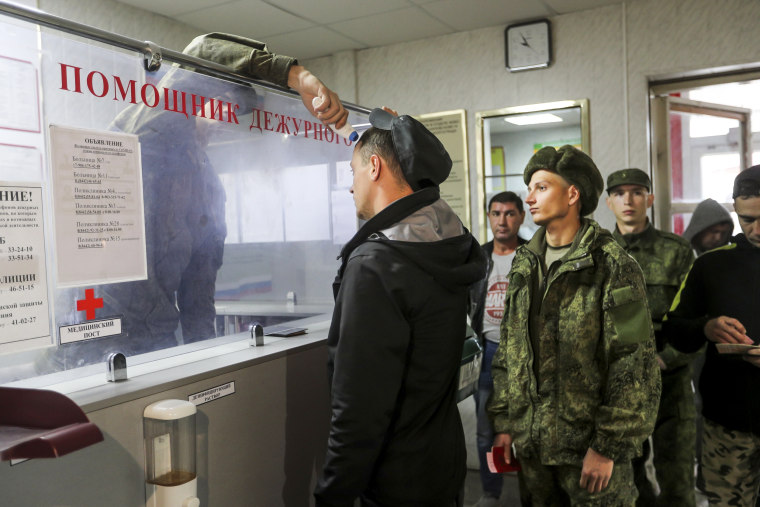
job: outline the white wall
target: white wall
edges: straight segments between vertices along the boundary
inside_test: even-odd
[[[554,62],[550,68],[511,74],[504,68],[504,26],[476,30],[418,41],[359,51],[355,55],[356,66],[351,70],[344,63],[350,58],[345,53],[304,62],[309,68],[342,96],[354,98],[356,103],[369,107],[388,105],[403,113],[418,114],[462,108],[467,110],[471,188],[476,196],[475,112],[505,107],[569,99],[589,98],[591,125],[591,154],[604,176],[619,168],[635,166],[648,170],[648,78],[681,72],[760,62],[760,32],[755,28],[760,16],[760,2],[752,0],[625,0],[620,4],[552,18]],[[602,202],[594,217],[607,227],[615,222],[611,213]],[[478,204],[474,203],[472,211],[478,213]]]

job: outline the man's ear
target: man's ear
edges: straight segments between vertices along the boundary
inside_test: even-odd
[[[649,193],[647,197],[647,208],[650,208],[653,204],[655,198],[654,194]]]
[[[369,161],[370,163],[369,174],[371,181],[376,181],[379,179],[383,162],[381,158],[376,154],[372,154]]]
[[[572,184],[568,187],[569,205],[571,206],[580,201],[580,192],[578,188],[573,184]]]

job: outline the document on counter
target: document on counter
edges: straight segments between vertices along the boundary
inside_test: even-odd
[[[43,211],[43,196],[41,187],[16,183],[0,183],[0,353],[13,352],[51,344],[49,317]]]
[[[59,287],[90,285],[147,279],[146,247],[140,148],[137,136],[117,132],[89,130],[50,125],[50,137],[56,253],[57,281]]]

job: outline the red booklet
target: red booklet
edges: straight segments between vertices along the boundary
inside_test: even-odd
[[[513,456],[510,464],[505,461],[504,447],[492,447],[492,450],[486,454],[489,470],[493,473],[501,473],[512,472],[521,470],[521,467],[517,459]]]

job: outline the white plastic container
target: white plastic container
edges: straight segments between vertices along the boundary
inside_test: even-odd
[[[149,405],[144,411],[144,436],[146,463],[146,507],[199,507],[200,502],[197,496],[196,455],[196,406],[188,401],[180,400],[164,400]]]
[[[359,136],[350,123],[347,121],[339,130],[332,125],[329,127],[348,140],[353,141],[358,140]],[[312,100],[312,105],[315,109],[321,105],[322,101],[321,97],[317,96]]]

